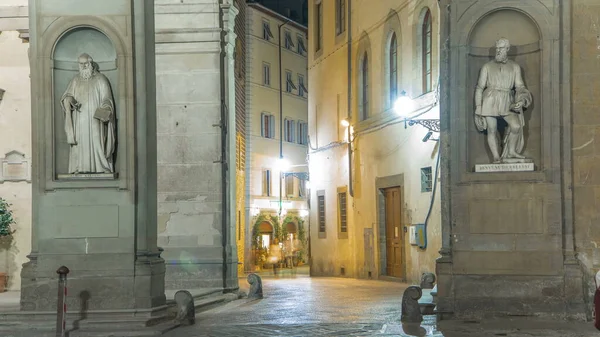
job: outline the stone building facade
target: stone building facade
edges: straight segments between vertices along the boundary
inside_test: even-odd
[[[441,256],[437,263],[438,289],[438,310],[442,317],[476,317],[484,315],[526,315],[576,319],[591,318],[595,285],[594,276],[600,268],[598,217],[598,154],[595,136],[600,122],[595,108],[598,104],[597,86],[600,81],[598,66],[600,43],[598,39],[600,4],[579,0],[523,2],[486,0],[482,1],[440,1],[442,54],[441,59],[442,239]],[[519,64],[526,85],[533,97],[533,103],[524,113],[526,143],[522,154],[533,162],[533,170],[513,172],[477,172],[476,167],[490,162],[491,158],[481,134],[476,131],[473,119],[475,87],[481,66],[495,57],[494,42],[502,37],[510,40],[509,59]]]
[[[11,226],[16,230],[12,242],[0,245],[0,273],[8,274],[8,290],[20,289],[21,283],[20,271],[21,265],[27,261],[26,255],[31,251],[31,155],[31,102],[27,34],[28,30],[27,7],[27,0],[19,0],[0,4],[0,45],[4,51],[0,56],[0,96],[0,147],[0,158],[2,162],[0,176],[0,196],[9,202],[14,213],[16,224]],[[9,158],[12,166],[18,168],[17,174],[10,174],[4,168],[4,162],[8,163]]]
[[[433,272],[440,245],[440,200],[437,163],[439,155],[437,139],[439,134],[419,124],[409,125],[409,121],[432,120],[433,130],[439,115],[438,101],[439,13],[437,1],[411,1],[311,0],[308,5],[310,18],[309,77],[313,94],[309,97],[309,127],[310,143],[309,156],[311,180],[311,275],[374,278],[392,277],[410,282],[417,282],[423,272]],[[404,93],[410,104],[394,106]],[[415,241],[415,233],[424,233]]]
[[[308,168],[306,163],[308,118],[307,114],[308,90],[307,63],[307,28],[284,16],[257,3],[248,3],[246,11],[246,83],[246,145],[247,149],[246,176],[248,195],[248,229],[246,241],[247,261],[260,265],[261,247],[267,249],[276,239],[292,242],[300,237],[306,241],[308,208],[306,186]],[[289,164],[289,168],[281,171],[278,167],[278,160],[281,154]],[[281,58],[279,58],[279,40],[281,44]],[[302,245],[306,254],[307,241]],[[281,37],[278,33],[281,25]],[[278,233],[278,228],[284,229]]]
[[[162,255],[166,262],[166,288],[214,288],[237,289],[238,258],[236,244],[237,228],[236,169],[227,170],[236,166],[236,133],[226,131],[230,124],[236,130],[234,58],[235,44],[234,22],[237,10],[230,1],[189,1],[175,4],[171,1],[155,0],[157,107],[158,203],[158,245],[165,249]],[[2,78],[8,81],[0,87],[6,91],[5,100],[0,103],[0,120],[10,126],[7,132],[0,133],[0,141],[6,149],[2,154],[14,151],[23,158],[24,165],[31,165],[31,137],[28,44],[21,44],[28,36],[28,0],[12,0],[0,3],[0,39],[4,48],[12,52],[1,55]],[[14,182],[7,180],[0,183],[0,195],[12,203],[17,221],[15,239],[10,250],[1,250],[3,267],[9,274],[9,289],[20,290],[19,274],[22,264],[31,250],[31,186],[25,178]]]
[[[246,90],[246,59],[245,55],[246,45],[246,0],[237,0],[235,5],[239,12],[236,17],[234,31],[236,35],[235,56],[235,94],[236,104],[235,108],[236,126],[236,227],[238,266],[238,274],[242,276],[244,271],[245,251],[246,229],[247,225],[246,202],[246,148],[246,98],[245,94]]]

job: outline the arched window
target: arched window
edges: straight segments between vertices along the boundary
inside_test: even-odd
[[[363,120],[367,119],[369,108],[368,110],[369,104],[369,77],[368,60],[368,56],[365,51],[362,61],[361,74],[362,80],[361,87],[361,91],[362,103],[361,101],[362,114],[361,119]]]
[[[431,14],[430,10],[427,10],[424,16],[422,26],[422,39],[421,43],[422,65],[422,79],[423,93],[431,92],[432,88],[432,23]]]
[[[390,104],[392,107],[397,97],[398,91],[398,84],[397,49],[397,41],[396,34],[392,32],[392,36],[390,41],[389,58],[389,86]]]

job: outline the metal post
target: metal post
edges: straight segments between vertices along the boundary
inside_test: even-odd
[[[65,266],[61,266],[57,271],[57,274],[59,274],[58,289],[57,314],[56,333],[56,337],[65,337],[66,325],[66,314],[67,308],[66,304],[67,290],[67,274],[69,273],[69,269]]]

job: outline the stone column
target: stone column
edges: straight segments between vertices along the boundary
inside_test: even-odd
[[[32,250],[22,272],[21,310],[27,312],[56,312],[57,268],[63,265],[70,269],[67,306],[77,313],[85,299],[88,318],[104,317],[106,322],[128,314],[143,321],[164,311],[164,262],[157,250],[156,201],[156,131],[154,45],[154,0],[111,0],[82,4],[78,1],[50,0],[29,0],[32,101],[32,187],[33,209]],[[75,144],[95,158],[105,157],[113,165],[102,172],[86,168],[74,173],[69,166],[74,162],[74,144],[67,141],[66,126],[71,124],[76,128]],[[91,132],[88,137],[82,123],[68,122],[67,115],[89,124],[91,130],[104,130],[103,137],[112,137],[114,148],[104,145],[99,153],[86,149],[86,139],[95,144],[109,144],[100,134]],[[73,79],[89,84],[88,96],[76,91],[73,96],[79,107],[64,102],[63,95]],[[87,81],[79,71],[84,53],[92,58],[84,58],[97,72]],[[100,105],[89,97],[111,103],[110,118],[101,121]]]
[[[229,116],[235,116],[234,90],[228,87],[233,81],[233,66],[229,67],[226,50],[227,44],[222,40],[229,39],[236,11],[226,4],[221,9],[219,0],[187,3],[174,2],[170,0],[156,0],[157,95],[158,123],[158,245],[164,248],[163,256],[167,262],[166,273],[166,288],[173,289],[227,288],[232,276],[226,276],[235,253],[235,241],[231,242],[235,205],[235,179],[228,178],[230,173],[235,174],[235,161],[230,161],[229,145],[233,147],[231,155],[235,155],[235,138],[230,138],[227,132],[230,125],[233,133],[230,137],[235,137],[235,125],[230,123]],[[226,20],[230,26],[221,26]],[[232,209],[228,206],[233,200]]]
[[[450,152],[449,129],[451,117],[449,113],[440,113],[440,124],[441,128],[440,139],[440,149],[441,186],[441,223],[442,247],[439,252],[441,256],[436,260],[436,268],[438,292],[437,309],[438,315],[443,318],[445,314],[453,312],[453,304],[451,300],[453,291],[451,237],[452,233],[450,205],[450,173],[449,166]],[[440,87],[446,88],[450,86],[451,67],[449,67],[450,63],[450,13],[449,8],[450,4],[450,0],[443,0],[439,2],[440,12]],[[442,109],[450,104],[449,90],[441,90],[440,95],[440,105]]]
[[[236,36],[234,30],[235,22],[235,18],[239,11],[233,4],[233,1],[225,1],[228,3],[220,4],[222,24],[222,28],[225,34],[222,41],[223,73],[223,89],[225,100],[224,115],[223,119],[226,119],[225,134],[226,149],[225,153],[227,160],[225,182],[226,180],[226,206],[224,210],[224,214],[225,220],[223,225],[224,247],[224,288],[231,290],[238,288],[238,258],[236,242],[236,160],[236,114],[235,105],[236,101],[235,92],[235,61],[234,56]]]

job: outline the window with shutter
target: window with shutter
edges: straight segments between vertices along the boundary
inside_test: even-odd
[[[263,63],[263,85],[270,86],[270,64],[266,63]]]
[[[325,196],[325,192],[323,191],[318,191],[317,194],[317,212],[318,228],[319,238],[325,238],[326,229]]]
[[[285,178],[285,189],[287,197],[295,197],[294,188],[294,177],[291,175],[287,175]]]
[[[297,35],[297,53],[301,55],[302,55],[307,52],[307,50],[304,43],[304,39],[302,35]]]
[[[271,171],[269,170],[264,170],[263,173],[263,195],[266,196],[271,196]]]
[[[263,21],[263,39],[264,39],[268,41],[269,39],[273,38],[273,35],[270,29],[270,24],[267,20]]]

